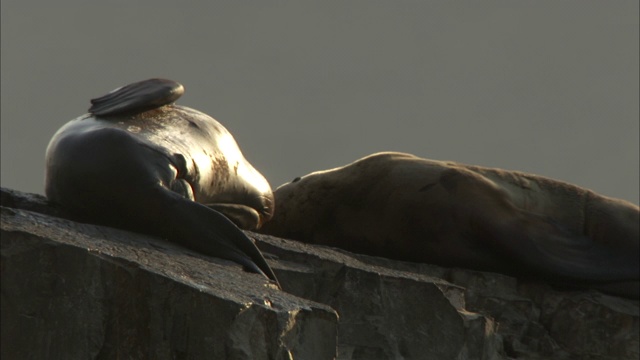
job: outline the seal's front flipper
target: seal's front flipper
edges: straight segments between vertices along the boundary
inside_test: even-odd
[[[150,79],[144,81],[133,83],[116,89],[103,96],[91,100],[92,106],[89,108],[89,112],[96,116],[133,115],[172,103],[182,96],[184,92],[184,87],[179,83],[171,80],[163,79]]]
[[[201,204],[185,199],[177,193],[164,188],[156,189],[160,194],[153,195],[154,199],[163,199],[158,207],[166,211],[163,216],[162,234],[168,234],[169,240],[206,255],[222,258],[236,262],[252,272],[260,274],[272,280],[280,287],[277,278],[260,251],[249,237],[232,222],[220,213]]]

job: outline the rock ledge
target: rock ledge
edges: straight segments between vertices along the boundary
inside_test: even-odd
[[[639,302],[590,291],[560,291],[541,283],[525,283],[504,275],[387,260],[248,232],[267,255],[285,291],[271,288],[261,277],[244,272],[232,262],[205,257],[159,239],[120,230],[74,222],[40,196],[2,189],[2,356],[9,358],[168,358],[289,359],[537,359],[637,359],[639,355]]]

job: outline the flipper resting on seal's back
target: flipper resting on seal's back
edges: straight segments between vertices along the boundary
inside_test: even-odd
[[[243,156],[231,134],[219,123],[207,115],[192,109],[172,104],[184,91],[180,83],[162,79],[152,79],[121,87],[102,97],[93,100],[89,113],[67,123],[54,135],[47,149],[46,160],[45,192],[48,198],[75,214],[82,221],[117,227],[163,237],[204,254],[234,261],[253,272],[262,274],[277,283],[275,275],[254,243],[236,224],[252,230],[258,228],[272,217],[274,201],[270,186],[264,178]]]
[[[135,114],[157,108],[161,106],[173,103],[184,94],[184,87],[180,84],[174,81],[163,79],[150,79],[144,81],[133,83],[116,89],[103,96],[91,100],[92,105],[89,109],[90,113],[96,116],[109,116]]]

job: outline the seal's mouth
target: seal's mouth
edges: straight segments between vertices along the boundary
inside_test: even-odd
[[[272,219],[275,212],[275,205],[272,197],[260,196],[259,203],[260,201],[261,206],[255,210],[259,213],[259,222],[257,227],[258,229],[262,227],[262,225]]]
[[[271,217],[272,219],[275,208],[275,203],[272,196],[260,196],[260,203],[263,205],[259,208],[261,209],[256,209],[260,214],[264,216],[266,220],[271,220]]]

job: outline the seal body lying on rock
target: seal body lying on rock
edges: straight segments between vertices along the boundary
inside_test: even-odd
[[[272,190],[264,177],[247,162],[231,134],[216,120],[196,110],[172,104],[185,92],[181,84],[173,81],[161,79],[151,79],[119,88],[102,97],[93,100],[89,113],[66,123],[51,139],[46,155],[45,193],[49,199],[78,216],[79,220],[127,229],[163,237],[205,254],[235,261],[251,271],[262,274],[275,281],[275,276],[257,247],[238,227],[255,230],[272,217],[274,207]]]
[[[637,299],[640,274],[639,261],[639,208],[631,203],[598,195],[591,191],[566,183],[524,173],[425,159],[402,153],[378,153],[339,168],[311,173],[279,187],[275,192],[277,213],[261,231],[267,234],[346,249],[350,251],[403,260],[500,272],[512,275],[533,277],[574,286],[587,286]]]

